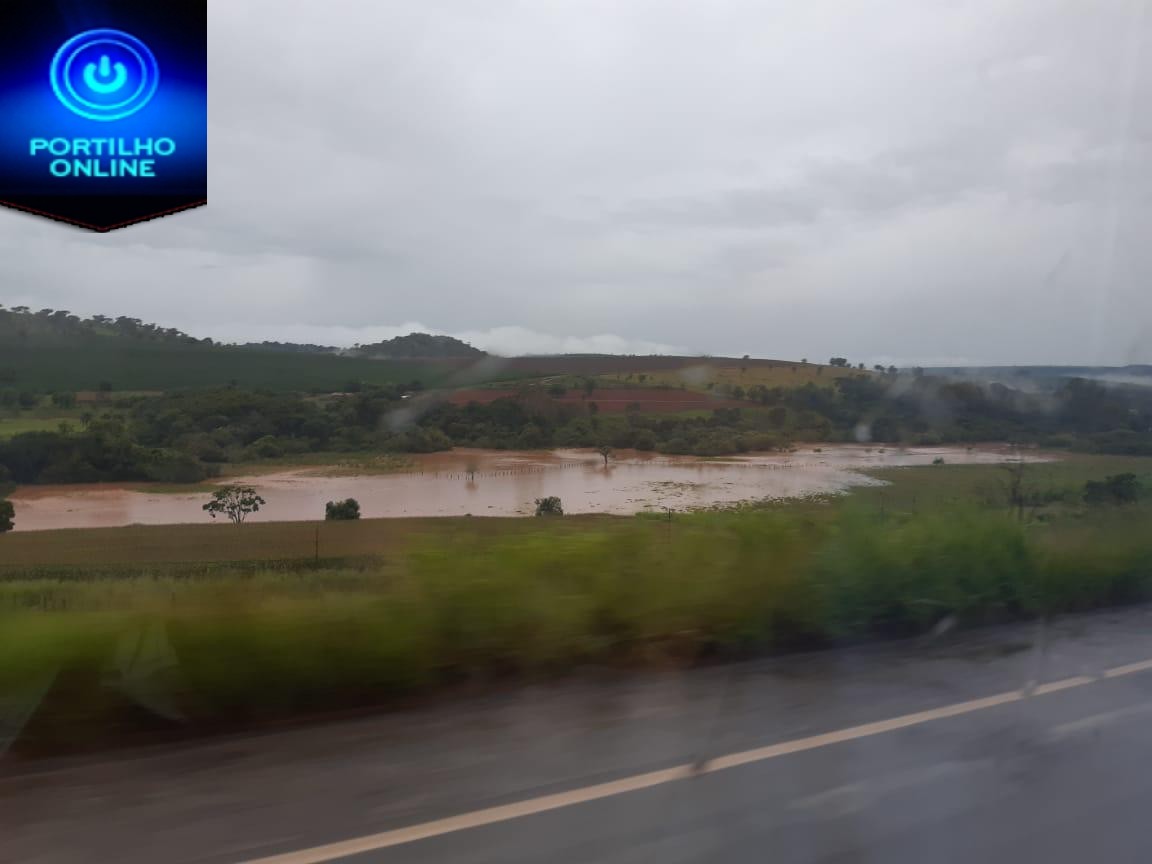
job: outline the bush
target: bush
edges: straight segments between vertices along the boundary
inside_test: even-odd
[[[829,592],[829,628],[834,636],[909,635],[922,632],[945,615],[954,614],[966,623],[1009,619],[1041,606],[1033,555],[1021,526],[1004,513],[951,512],[918,516],[903,522],[882,522],[873,514],[851,511],[845,514],[821,552],[820,572]]]
[[[349,498],[342,501],[336,502],[330,501],[326,503],[325,519],[330,521],[353,520],[359,519],[361,515],[360,506],[355,498]]]
[[[15,513],[13,504],[9,501],[0,499],[0,534],[13,530],[14,526],[14,517]]]
[[[1110,504],[1115,505],[1133,504],[1139,500],[1142,492],[1141,484],[1135,474],[1129,473],[1108,476],[1104,481],[1090,481],[1085,484],[1083,497],[1085,502],[1092,505]]]
[[[657,441],[653,431],[646,429],[641,429],[634,434],[633,441],[633,446],[637,451],[647,452],[655,450],[657,445]]]
[[[562,516],[563,512],[562,503],[560,498],[556,496],[550,496],[541,498],[535,500],[536,509],[535,516]]]

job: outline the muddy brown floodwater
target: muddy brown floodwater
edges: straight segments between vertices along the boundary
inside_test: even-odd
[[[801,448],[791,453],[767,453],[711,459],[619,451],[606,467],[597,452],[586,450],[523,452],[462,449],[413,457],[413,467],[392,473],[334,477],[330,468],[301,468],[228,480],[253,485],[268,503],[251,521],[321,520],[326,502],[351,497],[359,500],[363,517],[448,516],[532,516],[536,497],[559,496],[567,513],[631,514],[648,509],[690,509],[772,498],[793,498],[880,483],[855,469],[870,467],[924,465],[941,456],[950,464],[996,463],[1012,457],[1009,448],[883,448],[845,445]],[[16,530],[204,522],[208,518],[202,509],[208,493],[153,492],[140,485],[97,484],[21,487],[11,496],[17,512]]]

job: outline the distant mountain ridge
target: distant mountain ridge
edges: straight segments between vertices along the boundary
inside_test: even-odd
[[[199,339],[174,328],[166,328],[125,316],[114,318],[97,314],[85,319],[64,310],[43,309],[34,312],[28,307],[20,306],[5,308],[0,304],[0,341],[12,344],[58,344],[62,342],[85,342],[93,340],[124,339],[135,341],[186,345],[213,344],[210,338]]]
[[[102,315],[83,318],[65,310],[43,309],[35,311],[25,305],[6,308],[0,303],[0,340],[15,344],[50,344],[115,339],[189,346],[198,345],[305,354],[349,354],[355,356],[403,359],[428,358],[477,358],[487,356],[485,352],[453,337],[420,333],[413,333],[376,343],[345,350],[335,346],[274,341],[250,342],[237,345],[216,342],[210,338],[197,338],[175,328],[167,328],[125,316],[113,318]]]

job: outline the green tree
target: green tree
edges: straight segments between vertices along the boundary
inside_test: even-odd
[[[602,445],[597,448],[597,452],[603,457],[605,467],[607,467],[610,459],[613,455],[613,451],[611,447],[607,445]]]
[[[0,534],[13,530],[15,523],[14,517],[15,513],[13,504],[7,500],[0,500]]]
[[[361,515],[359,503],[353,498],[349,498],[342,501],[335,502],[331,501],[327,502],[326,509],[325,519],[331,521],[358,520]]]
[[[219,488],[213,493],[212,499],[201,507],[214,519],[219,515],[227,516],[234,524],[242,524],[248,515],[258,511],[266,502],[256,491],[252,486],[230,485]]]
[[[636,450],[643,451],[652,451],[656,449],[657,444],[657,440],[654,433],[648,429],[641,429],[636,432],[634,438],[633,445]]]

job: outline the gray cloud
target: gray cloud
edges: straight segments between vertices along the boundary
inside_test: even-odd
[[[757,0],[538,0],[318,3],[250,0],[210,5],[210,203],[207,208],[100,237],[14,214],[0,214],[0,300],[88,313],[129,314],[227,339],[289,338],[349,345],[415,326],[470,337],[496,351],[667,350],[814,358],[837,354],[868,362],[1150,362],[1149,207],[1148,26],[1139,0],[979,0],[973,3],[903,0],[780,2]]]

